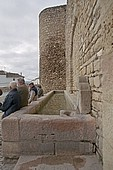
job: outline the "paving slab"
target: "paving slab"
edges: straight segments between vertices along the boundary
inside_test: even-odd
[[[68,155],[50,156],[37,156],[33,155],[35,156],[20,156],[20,157],[14,169],[15,170],[102,170],[102,165],[97,158],[96,155],[88,155],[76,156]]]

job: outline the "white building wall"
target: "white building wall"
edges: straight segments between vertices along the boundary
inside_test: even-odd
[[[13,77],[6,77],[6,75],[0,75],[0,87],[8,87],[9,84],[12,80],[13,82]],[[15,78],[15,81],[17,81],[17,78]]]

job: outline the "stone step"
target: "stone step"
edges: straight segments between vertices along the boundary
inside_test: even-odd
[[[62,155],[58,156],[20,156],[20,157],[15,167],[14,166],[14,170],[102,170],[102,166],[101,162],[99,162],[96,156],[97,155],[87,155],[77,156]]]

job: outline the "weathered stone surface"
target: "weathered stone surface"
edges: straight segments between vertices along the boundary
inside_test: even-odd
[[[103,67],[104,77],[103,84],[104,82],[103,89],[103,138],[104,136],[103,143],[103,154],[104,166],[104,170],[108,170],[106,169],[112,170],[113,164],[113,156],[112,158],[113,152],[113,147],[112,149],[113,143],[113,122],[113,89],[112,87],[113,83],[113,71],[112,67],[113,63],[113,55],[111,54],[105,56],[105,60],[103,62]],[[109,64],[109,68],[108,66]]]
[[[15,170],[24,170],[28,169],[33,170],[66,170],[78,170],[79,168],[85,170],[102,170],[102,166],[100,162],[97,159],[95,155],[89,156],[81,155],[83,156],[72,156],[68,155],[62,156],[62,155],[60,156],[48,156],[44,157],[40,156],[22,156],[20,157],[18,162],[14,169]]]
[[[5,141],[7,142],[2,142],[2,153],[3,157],[10,158],[18,158],[19,157],[21,153],[20,148],[20,143],[19,142],[15,142]]]
[[[78,83],[88,83],[88,77],[84,76],[79,76]]]
[[[44,90],[44,92],[47,92],[53,90],[65,90],[66,86],[66,69],[65,50],[65,34],[66,14],[66,6],[64,5],[61,6],[53,7],[45,9],[40,13],[39,18],[39,23],[40,43],[40,81],[42,86]]]
[[[20,141],[20,146],[21,154],[19,155],[54,155],[54,142],[49,142],[51,141],[47,142],[44,142],[36,140],[32,141],[34,140],[25,140],[21,142]]]
[[[92,142],[95,138],[95,120],[89,115],[76,115],[73,117],[63,117],[57,116],[53,115],[55,116],[46,116],[41,117],[40,115],[39,119],[37,116],[33,117],[29,116],[24,119],[20,120],[20,138],[23,140],[27,140],[27,139],[31,140],[39,139],[39,141],[47,141],[51,139],[52,141],[70,140],[84,140],[84,138],[88,140],[92,140]],[[88,129],[88,133],[86,133],[87,131]],[[91,130],[90,128],[91,126]]]
[[[3,141],[10,141],[14,142],[15,141],[19,141],[19,119],[15,117],[11,118],[5,119],[2,120],[2,137]]]
[[[83,142],[84,147],[80,152],[80,148],[79,150],[80,153],[84,154],[88,152],[89,153],[93,152],[93,145],[91,150],[90,147],[87,147],[87,151],[84,149],[87,144],[90,145],[88,143],[94,143],[95,141],[96,134],[95,123],[95,119],[89,115],[85,115],[77,114],[73,117],[64,117],[56,115],[33,115],[25,114],[23,117],[21,114],[21,109],[20,111],[20,117],[18,123],[18,140],[14,141],[13,140],[13,136],[9,138],[8,139],[8,134],[12,133],[13,126],[14,128],[16,124],[12,122],[14,121],[15,123],[15,116],[11,116],[4,119],[4,122],[7,121],[6,127],[11,124],[10,123],[10,119],[12,123],[12,128],[5,132],[5,136],[7,136],[3,138],[3,155],[9,157],[17,156],[25,154],[32,154],[30,155],[38,154],[36,155],[45,154],[54,154],[56,153],[66,152],[66,147],[68,147],[68,151],[71,153],[73,149],[76,154],[76,149],[77,147],[76,142],[78,142],[78,147],[80,147],[79,143]],[[63,148],[61,152],[59,148]],[[4,124],[4,131],[5,129],[5,122]],[[13,142],[15,147],[13,149]],[[89,142],[85,144],[85,141]]]
[[[112,65],[112,61],[109,56],[113,56],[113,24],[112,22],[113,18],[113,14],[112,10],[113,6],[113,0],[90,0],[80,1],[68,0],[67,5],[66,14],[65,39],[66,49],[65,54],[66,52],[66,89],[71,93],[77,93],[74,91],[78,90],[78,86],[79,76],[86,76],[89,80],[91,88],[92,96],[92,100],[90,104],[87,104],[88,100],[88,93],[82,92],[79,99],[79,107],[80,113],[86,113],[91,111],[91,114],[95,117],[98,123],[98,119],[103,119],[100,121],[100,125],[98,125],[99,131],[100,129],[99,136],[97,133],[97,139],[100,138],[101,143],[97,146],[101,159],[103,155],[103,150],[102,148],[103,142],[101,138],[105,139],[105,136],[103,136],[103,129],[101,128],[103,124],[107,120],[112,120],[110,117],[113,109],[110,104],[112,100],[112,91],[110,94],[111,89],[109,83],[113,84],[112,81]],[[41,39],[40,37],[42,43],[41,48],[42,53],[41,63],[42,63],[41,67],[43,74],[43,78],[45,73],[43,67],[43,65],[47,64],[47,68],[52,63],[46,63],[44,59],[43,54],[46,54],[43,50],[42,46],[47,47],[46,49],[50,49],[50,47],[53,49],[53,45],[48,46],[47,40],[48,41],[45,28],[49,28],[50,31],[53,27],[52,34],[57,29],[52,26],[50,27],[46,27],[48,23],[48,19],[46,23],[42,22],[40,27],[45,26],[41,34]],[[106,112],[106,115],[110,115],[108,117],[106,116],[104,121],[103,110],[104,106],[103,105],[103,97],[105,101],[104,104],[106,106],[108,101],[111,110],[107,107],[105,108]],[[58,81],[62,79],[57,77],[59,73],[54,72],[53,75]],[[49,83],[46,78],[44,83],[52,84],[52,80],[49,79]],[[69,103],[68,107],[73,109],[75,105]],[[51,57],[55,50],[51,50]],[[110,149],[111,156],[113,154]],[[56,63],[54,59],[53,64]],[[82,98],[81,95],[86,96]],[[62,58],[65,60],[65,58],[63,56]],[[104,70],[110,70],[107,72]],[[108,166],[107,169],[111,169]],[[107,79],[106,77],[110,77]],[[59,33],[58,36],[59,39]]]
[[[89,154],[93,154],[94,150],[93,151],[94,147],[92,143],[83,141],[84,142],[74,141],[62,141],[60,142],[55,142],[55,154],[58,155],[71,155],[69,154],[74,155],[81,155],[85,154],[83,155],[87,154],[85,155]]]
[[[80,113],[84,114],[92,112],[91,111],[91,88],[89,83],[88,82],[88,77],[82,76],[79,77],[78,86],[78,106]]]
[[[89,113],[90,113],[91,109],[91,91],[80,90],[79,93],[79,107],[80,113],[84,114]]]
[[[86,76],[89,80],[91,88],[91,95],[92,93],[91,103],[88,105],[87,103],[89,94],[86,92],[81,92],[78,98],[79,103],[79,107],[80,113],[85,113],[84,110],[89,111],[97,120],[101,118],[103,123],[102,112],[102,107],[100,107],[102,104],[102,99],[103,97],[101,93],[103,86],[103,79],[104,77],[102,69],[102,62],[104,59],[104,54],[108,57],[110,53],[113,54],[112,31],[112,10],[113,4],[112,0],[96,0],[80,1],[68,0],[67,4],[66,29],[66,62],[67,60],[66,69],[66,89],[71,92],[78,89],[79,76]],[[97,134],[97,138],[103,136],[102,125],[100,124],[98,127],[100,130],[99,137]],[[98,146],[100,155],[102,158],[103,152],[102,147],[102,143]],[[112,67],[109,63],[105,68],[107,71],[107,67]],[[108,80],[106,86],[109,86]],[[82,98],[81,95],[86,96]],[[87,109],[89,106],[89,110]]]

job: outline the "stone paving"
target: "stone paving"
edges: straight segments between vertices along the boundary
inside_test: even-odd
[[[35,155],[33,156],[22,156],[20,157],[18,162],[15,167],[14,170],[102,170],[102,166],[100,162],[98,160],[95,154],[93,155],[80,155],[76,156],[72,155],[52,155],[54,156],[50,155],[44,156],[46,155],[40,156]]]

